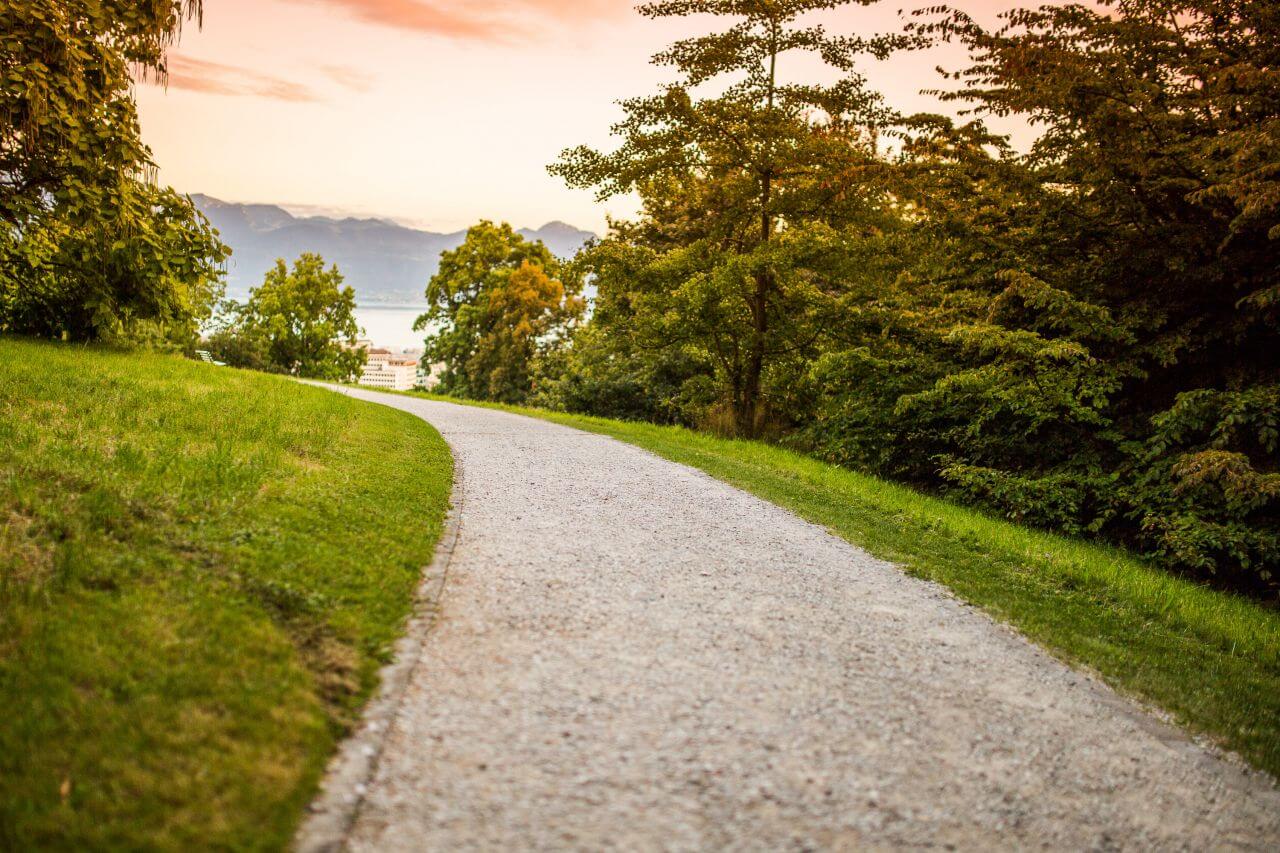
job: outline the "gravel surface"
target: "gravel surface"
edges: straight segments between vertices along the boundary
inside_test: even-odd
[[[347,393],[417,413],[441,430],[462,466],[463,504],[438,618],[410,669],[386,732],[345,841],[354,850],[549,849],[698,850],[784,850],[895,847],[1130,849],[1274,849],[1280,841],[1280,795],[1271,779],[1206,747],[930,583],[917,580],[790,513],[694,471],[614,440],[496,411],[360,391]]]

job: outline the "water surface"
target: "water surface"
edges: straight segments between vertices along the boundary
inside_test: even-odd
[[[392,305],[358,304],[356,310],[356,321],[363,330],[361,337],[371,340],[374,346],[398,350],[407,348],[420,349],[423,344],[424,333],[413,331],[413,325],[418,316],[427,310],[425,305]]]

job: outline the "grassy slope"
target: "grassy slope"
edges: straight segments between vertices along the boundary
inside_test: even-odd
[[[760,443],[725,440],[687,430],[510,407],[499,407],[608,435],[698,469],[788,509],[883,558],[902,564],[911,573],[946,585],[961,597],[1011,624],[1064,659],[1096,670],[1113,686],[1162,707],[1191,729],[1206,733],[1273,774],[1280,775],[1280,611],[1174,577],[1120,551],[1028,529],[890,483]]]
[[[430,559],[447,504],[453,465],[442,439],[420,419],[278,378],[206,366],[167,357],[0,340],[0,709],[0,848],[278,848],[285,845],[342,728],[369,692],[408,611],[421,568]]]

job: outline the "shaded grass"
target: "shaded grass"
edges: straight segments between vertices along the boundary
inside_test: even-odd
[[[442,528],[453,467],[442,438],[418,418],[280,378],[201,365],[175,358],[0,339],[0,709],[0,848],[141,849],[277,849],[286,845],[337,740],[367,697],[411,606],[414,589]]]
[[[1170,574],[1120,550],[1033,530],[897,485],[766,444],[723,439],[690,430],[506,406],[492,406],[616,438],[704,472],[783,507],[882,558],[901,564],[908,573],[946,585],[963,599],[986,610],[1069,662],[1091,668],[1116,688],[1162,708],[1187,727],[1209,736],[1274,775],[1280,775],[1280,612],[1250,599],[1216,590]]]

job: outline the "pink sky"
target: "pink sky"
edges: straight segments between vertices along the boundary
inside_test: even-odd
[[[649,66],[648,58],[675,38],[705,30],[706,21],[650,21],[635,14],[631,0],[205,0],[203,29],[189,25],[172,57],[169,87],[138,86],[144,134],[161,168],[161,179],[184,192],[202,192],[233,201],[274,202],[298,209],[385,216],[434,230],[458,230],[484,217],[535,227],[554,218],[602,231],[606,213],[625,214],[633,208],[626,198],[599,206],[589,192],[570,190],[544,170],[562,149],[581,143],[609,146],[608,126],[620,116],[614,100],[653,91],[670,72]],[[944,110],[918,90],[938,85],[933,67],[956,60],[954,53],[909,56],[865,66],[867,77],[901,110]],[[892,0],[867,8],[850,8],[820,16],[831,31],[871,33],[898,27],[898,9],[929,5]],[[1000,9],[1024,4],[995,0],[960,0],[959,6],[987,21]]]

